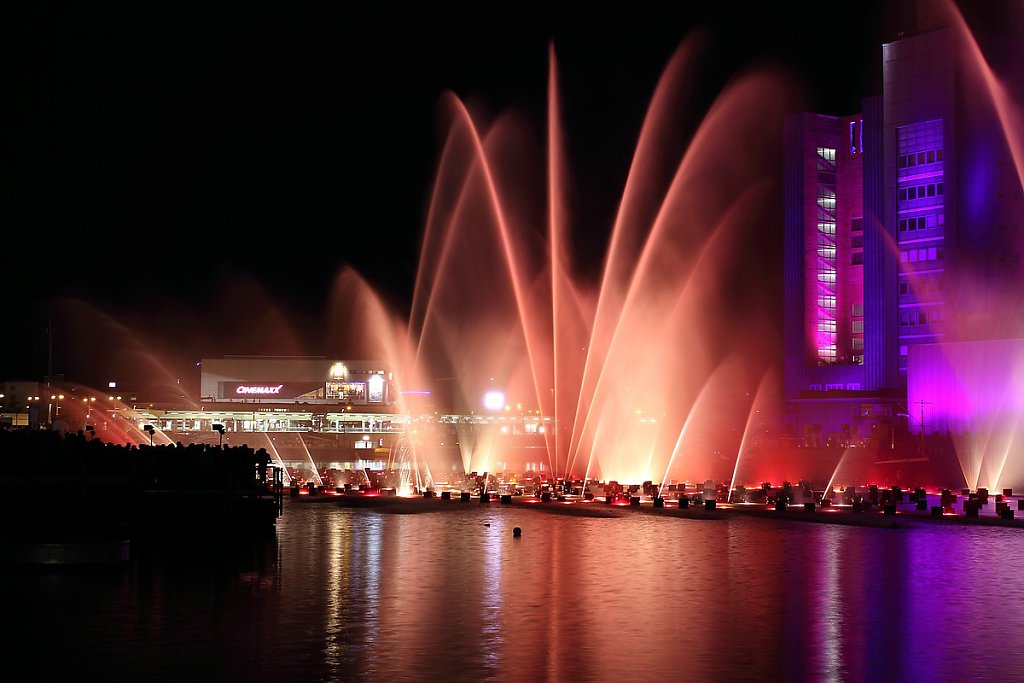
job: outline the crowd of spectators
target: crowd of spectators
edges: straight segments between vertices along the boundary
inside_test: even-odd
[[[253,449],[246,445],[226,446],[195,444],[138,445],[109,443],[82,431],[66,432],[47,430],[0,430],[0,479],[39,482],[85,479],[108,484],[117,483],[139,490],[253,490],[267,487],[270,456],[264,448]]]

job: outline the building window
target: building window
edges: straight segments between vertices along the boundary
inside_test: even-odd
[[[856,320],[851,322],[852,328],[852,334],[864,334],[864,320]]]
[[[864,305],[861,303],[853,303],[852,306],[852,317],[863,317],[864,313]]]
[[[836,359],[836,344],[829,344],[818,347],[818,357],[821,362],[830,363],[834,363]]]

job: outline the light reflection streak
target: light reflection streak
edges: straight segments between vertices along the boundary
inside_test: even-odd
[[[828,681],[842,681],[843,659],[841,647],[842,635],[840,631],[842,608],[844,601],[840,580],[843,530],[836,528],[829,528],[826,534],[824,553],[819,566],[825,566],[825,585],[819,587],[817,592],[820,603],[818,609],[823,627],[821,631],[823,640],[821,649],[825,658],[824,664]]]
[[[498,671],[501,659],[502,641],[502,614],[503,610],[502,561],[501,547],[504,536],[504,525],[494,518],[485,546],[486,550],[483,554],[483,589],[484,611],[487,616],[483,621],[482,634],[482,650],[483,660],[487,663],[486,670]]]

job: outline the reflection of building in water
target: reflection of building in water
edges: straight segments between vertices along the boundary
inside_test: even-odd
[[[784,306],[785,400],[794,438],[808,445],[857,444],[907,427],[916,434],[921,411],[908,403],[907,384],[915,388],[913,401],[941,400],[918,394],[923,386],[970,386],[965,395],[981,395],[987,392],[990,374],[985,363],[960,361],[965,354],[993,353],[1008,373],[1014,356],[1002,356],[998,343],[924,353],[924,345],[1021,337],[1020,254],[1024,198],[1014,159],[1024,151],[1011,149],[972,45],[954,28],[921,23],[926,31],[882,45],[882,95],[864,99],[862,113],[841,117],[802,113],[789,116],[785,123]],[[977,38],[986,59],[1019,101],[1024,95],[1024,41],[1004,36],[982,35]],[[942,354],[956,356],[957,363],[938,362]],[[920,346],[921,363],[908,362]],[[907,377],[918,368],[927,378]]]

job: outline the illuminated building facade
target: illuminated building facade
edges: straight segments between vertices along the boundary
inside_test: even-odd
[[[920,412],[908,409],[909,368],[924,368],[925,363],[909,363],[918,346],[1021,336],[1005,319],[1020,307],[1007,292],[1019,290],[1019,227],[1024,208],[1014,157],[972,44],[953,28],[942,28],[883,45],[883,95],[864,99],[862,113],[842,118],[804,112],[787,117],[784,126],[784,296],[785,400],[793,436],[809,445],[857,443],[902,420],[916,432]],[[979,37],[980,48],[994,71],[1018,76],[1002,81],[1020,86],[1023,71],[1021,42],[1002,37]],[[917,402],[927,400],[912,390]]]

